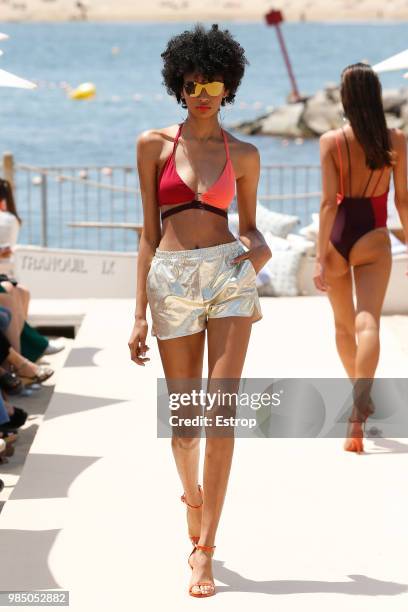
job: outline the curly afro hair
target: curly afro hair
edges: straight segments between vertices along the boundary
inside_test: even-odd
[[[179,104],[182,100],[181,91],[182,93],[184,75],[191,72],[197,72],[210,82],[217,75],[222,75],[225,87],[230,93],[222,101],[223,107],[226,102],[233,103],[236,93],[245,71],[245,64],[249,64],[245,56],[243,48],[232,36],[228,30],[219,30],[218,25],[214,23],[207,32],[202,24],[196,24],[192,31],[186,30],[180,34],[172,37],[169,41],[165,50],[161,55],[164,65],[162,70],[163,82],[168,93],[175,96]],[[186,109],[186,103],[181,104]]]

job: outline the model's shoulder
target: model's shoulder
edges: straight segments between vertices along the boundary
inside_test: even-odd
[[[236,153],[236,155],[242,156],[248,158],[259,157],[259,152],[257,147],[251,143],[240,139],[228,132],[224,130],[227,136],[228,142],[230,149]]]
[[[145,130],[140,133],[137,138],[137,143],[139,147],[154,149],[160,148],[168,141],[173,141],[178,129],[178,124],[173,124],[173,125],[161,128],[154,128]]]
[[[179,125],[173,125],[164,128],[150,129],[145,130],[138,135],[137,142],[137,155],[139,160],[149,160],[157,163],[161,157],[167,155],[173,145],[175,136]]]
[[[325,144],[333,144],[337,136],[337,139],[341,134],[342,128],[338,128],[336,129],[332,129],[328,130],[322,134],[320,135],[319,139],[320,143]]]

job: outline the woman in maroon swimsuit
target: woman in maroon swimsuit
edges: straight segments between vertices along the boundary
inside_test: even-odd
[[[390,243],[387,227],[387,198],[391,173],[393,173],[396,206],[404,229],[405,240],[408,245],[408,202],[406,156],[406,137],[400,129],[387,129],[382,102],[381,84],[376,74],[368,64],[358,63],[346,67],[341,74],[341,99],[348,123],[343,129],[327,131],[320,139],[322,182],[322,193],[319,236],[314,281],[317,288],[327,292],[333,311],[338,352],[347,374],[353,382],[354,405],[349,421],[345,450],[359,452],[363,450],[363,426],[373,407],[369,394],[379,358],[380,347],[379,340],[380,317],[392,263]],[[356,302],[354,306],[351,268],[354,276]]]

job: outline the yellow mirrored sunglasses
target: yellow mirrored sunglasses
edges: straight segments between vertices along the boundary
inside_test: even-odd
[[[219,81],[213,81],[206,83],[200,83],[193,81],[188,81],[184,83],[184,88],[187,94],[192,97],[198,97],[201,93],[204,88],[210,96],[217,96],[221,94],[223,90],[224,83]]]

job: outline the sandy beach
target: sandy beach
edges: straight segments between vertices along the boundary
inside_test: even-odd
[[[401,20],[408,19],[408,3],[403,0],[396,0],[386,3],[379,0],[301,0],[291,0],[272,2],[268,0],[208,0],[204,3],[199,0],[156,0],[146,3],[141,0],[120,0],[115,3],[104,0],[0,0],[0,22],[89,20],[94,21],[191,21],[199,20],[260,21],[272,7],[284,10],[284,18],[289,21],[359,21],[382,20]]]

